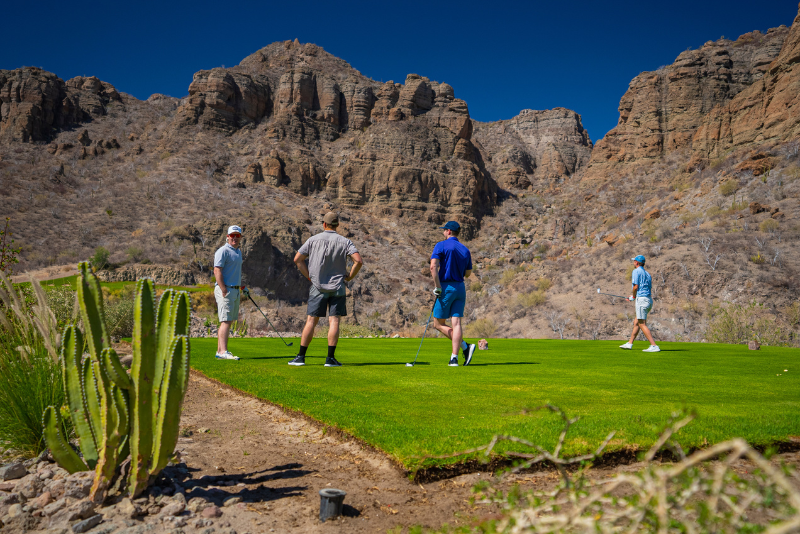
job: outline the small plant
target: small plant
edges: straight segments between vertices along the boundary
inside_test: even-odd
[[[503,273],[500,279],[500,283],[504,286],[506,286],[511,283],[514,279],[517,273],[515,269],[506,269]]]
[[[139,247],[131,246],[125,251],[130,261],[135,262],[140,262],[144,257],[144,250]]]
[[[775,220],[770,218],[763,221],[759,224],[759,228],[761,232],[768,233],[774,233],[779,227],[779,223]]]
[[[734,180],[727,180],[720,185],[719,188],[721,194],[726,197],[730,196],[734,194],[738,191],[739,187],[738,181]]]
[[[526,293],[522,293],[517,296],[516,300],[518,305],[524,308],[530,308],[541,305],[545,303],[547,299],[545,293],[541,290]]]
[[[95,271],[101,270],[107,267],[109,263],[110,252],[103,246],[100,246],[95,249],[94,255],[90,258],[90,262]]]
[[[19,262],[18,256],[21,250],[21,247],[14,248],[15,241],[12,237],[12,233],[10,229],[10,217],[6,217],[5,228],[0,231],[0,271],[11,277],[13,273],[13,266]]]
[[[543,292],[548,290],[552,285],[552,281],[546,277],[542,277],[537,280],[536,285],[537,290],[541,291]]]
[[[497,331],[498,326],[491,318],[481,318],[468,323],[465,328],[467,337],[486,338],[492,338]]]
[[[758,252],[757,254],[750,256],[750,260],[752,263],[760,265],[760,264],[764,264],[766,261],[765,257],[760,253],[762,252]]]
[[[469,287],[470,291],[477,293],[481,291],[483,286],[481,282],[480,281],[476,281],[471,283]]]

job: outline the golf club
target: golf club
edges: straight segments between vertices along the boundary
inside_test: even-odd
[[[255,306],[273,329],[284,344],[288,347],[292,346],[294,344],[291,342],[287,343],[282,337],[275,327],[272,324],[268,318],[248,293],[248,297]]]
[[[421,341],[413,363],[406,363],[406,367],[413,367],[415,364],[423,342],[425,338],[430,321],[435,307],[436,300],[435,298],[434,304],[431,310]]]
[[[625,297],[617,295],[606,293],[601,293],[601,291],[599,287],[597,290],[598,294],[615,297],[624,299],[628,300],[628,297]]]

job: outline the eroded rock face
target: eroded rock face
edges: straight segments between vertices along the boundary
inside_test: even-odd
[[[562,181],[581,170],[588,164],[592,150],[592,143],[587,132],[582,125],[581,116],[573,111],[561,107],[549,110],[523,110],[518,116],[508,120],[491,123],[476,123],[475,140],[491,154],[492,175],[502,188],[527,188],[533,181],[544,180],[551,182]]]
[[[232,132],[244,126],[258,122],[270,113],[272,105],[270,88],[267,78],[260,76],[252,76],[220,68],[197,72],[189,89],[189,96],[178,110],[179,121],[183,124],[200,124],[207,127],[228,132]]]
[[[693,139],[693,151],[702,157],[711,158],[719,157],[728,149],[755,143],[786,141],[800,135],[800,14],[798,14],[784,42],[780,53],[768,67],[764,76],[727,103],[712,110],[703,120]]]
[[[697,50],[688,50],[680,54],[674,63],[651,72],[644,72],[631,81],[629,88],[620,101],[620,117],[618,125],[596,144],[586,176],[591,177],[602,174],[609,164],[657,158],[667,153],[692,146],[692,140],[705,115],[717,106],[725,104],[755,82],[763,77],[768,67],[778,54],[788,33],[785,26],[764,33],[754,32],[743,35],[736,41],[721,39],[715,42],[709,41]]]
[[[0,137],[9,140],[27,142],[49,140],[54,132],[70,124],[83,122],[105,114],[108,105],[112,102],[121,102],[121,97],[112,85],[101,81],[95,77],[77,77],[65,82],[54,74],[32,67],[26,67],[10,71],[0,70]]]

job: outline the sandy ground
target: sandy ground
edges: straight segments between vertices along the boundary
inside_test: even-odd
[[[437,528],[444,524],[463,525],[493,512],[485,506],[470,506],[471,487],[480,479],[490,478],[488,473],[474,473],[443,481],[421,484],[412,482],[382,454],[367,449],[354,440],[325,434],[321,427],[296,415],[287,414],[272,405],[233,392],[193,372],[185,402],[182,420],[183,434],[177,448],[189,469],[190,479],[183,482],[188,498],[199,496],[223,502],[229,495],[241,497],[243,501],[237,506],[223,508],[224,513],[217,525],[224,527],[226,522],[238,532],[384,532],[396,526],[422,525]],[[344,517],[322,524],[319,519],[320,489],[335,488],[346,491]],[[555,473],[540,473],[542,483],[555,481]]]

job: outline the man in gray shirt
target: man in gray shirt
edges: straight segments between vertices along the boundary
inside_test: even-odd
[[[240,249],[242,229],[238,226],[234,225],[228,228],[226,243],[216,251],[214,259],[214,274],[216,281],[214,292],[218,308],[218,316],[220,323],[218,331],[218,347],[216,355],[216,359],[239,360],[239,357],[232,355],[227,347],[229,334],[232,322],[238,319],[240,303],[240,293],[242,274],[242,253]]]
[[[299,353],[288,365],[303,366],[307,349],[313,337],[314,331],[320,317],[328,316],[329,323],[328,340],[328,354],[324,366],[329,367],[337,367],[342,365],[334,358],[339,335],[339,317],[347,315],[345,282],[352,280],[363,266],[362,258],[352,242],[336,232],[339,224],[338,214],[329,211],[323,218],[323,232],[311,237],[301,246],[294,259],[301,273],[311,281],[307,312],[307,321],[303,330]],[[352,257],[354,264],[349,274],[347,274],[347,256]]]

